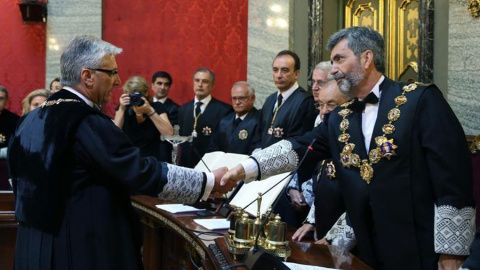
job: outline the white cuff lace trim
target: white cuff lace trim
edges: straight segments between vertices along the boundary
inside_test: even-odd
[[[199,197],[201,192],[204,179],[204,176],[202,172],[190,169],[169,164],[167,164],[168,171],[167,174],[167,184],[163,188],[163,189],[158,195],[159,198],[173,200],[184,203],[195,203]]]
[[[475,230],[475,210],[471,207],[465,207],[460,209],[447,205],[435,206],[435,222],[434,227],[435,249],[436,253],[456,255],[469,255],[469,248],[474,238]]]
[[[354,233],[353,228],[348,225],[347,226],[346,213],[343,213],[333,226],[329,231],[325,237],[329,241],[330,241],[332,245],[344,249],[351,250],[356,244],[356,238]]]
[[[315,224],[315,206],[313,203],[312,205],[307,216],[305,220],[306,223]]]
[[[281,141],[253,154],[252,157],[256,159],[260,167],[261,179],[265,179],[271,176],[282,173],[287,172],[293,171],[296,167],[299,161],[298,156],[296,152],[292,150],[292,143],[286,140]]]

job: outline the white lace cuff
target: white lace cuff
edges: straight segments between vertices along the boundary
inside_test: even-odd
[[[469,255],[469,248],[474,238],[475,228],[475,210],[471,207],[465,207],[460,209],[447,205],[435,206],[435,223],[434,227],[435,253],[457,255]]]
[[[331,245],[336,246],[343,249],[350,250],[356,245],[356,238],[354,233],[353,228],[348,225],[346,219],[346,213],[343,213],[333,226],[329,231],[325,237],[327,240],[331,242]]]
[[[305,223],[314,224],[315,224],[315,206],[313,203],[312,205],[307,216],[305,220]]]
[[[283,140],[266,148],[261,151],[254,153],[252,156],[258,163],[260,167],[260,173],[261,179],[265,179],[271,176],[278,174],[295,170],[299,160],[297,153],[293,150],[291,142]]]
[[[200,196],[204,179],[203,172],[197,171],[193,169],[190,169],[169,164],[167,164],[167,182],[162,191],[157,196],[163,199],[173,200],[184,203],[195,203]]]

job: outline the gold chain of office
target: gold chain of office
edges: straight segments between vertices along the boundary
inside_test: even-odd
[[[46,101],[42,104],[39,106],[43,108],[43,107],[55,105],[59,104],[63,102],[80,102],[80,100],[76,99],[65,99],[59,98],[61,99]]]
[[[417,87],[417,83],[412,83],[402,88],[403,92],[393,100],[395,100],[396,107],[391,109],[388,113],[388,118],[389,122],[382,127],[383,135],[375,137],[376,148],[370,150],[369,154],[367,159],[360,160],[359,155],[353,152],[356,144],[349,142],[351,136],[347,131],[349,127],[349,120],[346,118],[353,113],[352,109],[348,108],[355,100],[355,99],[341,105],[344,109],[337,113],[343,118],[339,125],[339,127],[342,132],[338,138],[339,141],[345,144],[340,155],[340,159],[343,166],[349,168],[351,166],[359,168],[362,179],[368,184],[370,184],[374,171],[372,165],[378,163],[383,157],[389,160],[392,156],[396,155],[395,151],[398,147],[394,144],[393,139],[388,139],[386,135],[391,135],[395,130],[393,123],[399,119],[401,114],[399,107],[407,102],[407,98],[404,93],[414,91]]]

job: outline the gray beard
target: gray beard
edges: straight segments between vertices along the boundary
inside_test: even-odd
[[[350,91],[352,86],[351,82],[347,79],[342,79],[338,84],[339,89],[342,94],[346,95],[350,95]]]

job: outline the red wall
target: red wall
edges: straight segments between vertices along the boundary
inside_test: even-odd
[[[46,52],[45,47],[46,25],[27,25],[23,24],[21,13],[18,4],[21,1],[5,0],[0,0],[0,84],[6,87],[9,91],[10,99],[7,105],[7,109],[21,115],[21,101],[28,93],[36,89],[45,87],[45,64]]]
[[[137,75],[144,76],[150,83],[152,74],[158,70],[168,71],[173,77],[173,83],[169,96],[179,104],[183,104],[193,98],[193,88],[192,79],[193,73],[198,67],[205,66],[213,70],[216,75],[216,82],[212,95],[230,104],[230,90],[233,83],[240,80],[246,80],[247,54],[248,1],[240,0],[146,0],[141,1],[121,0],[103,0],[103,39],[125,49],[117,58],[119,73],[123,84],[130,76]],[[122,92],[121,87],[114,91],[110,104],[106,105],[105,109],[108,115],[114,115],[113,109],[118,103],[118,99]]]

